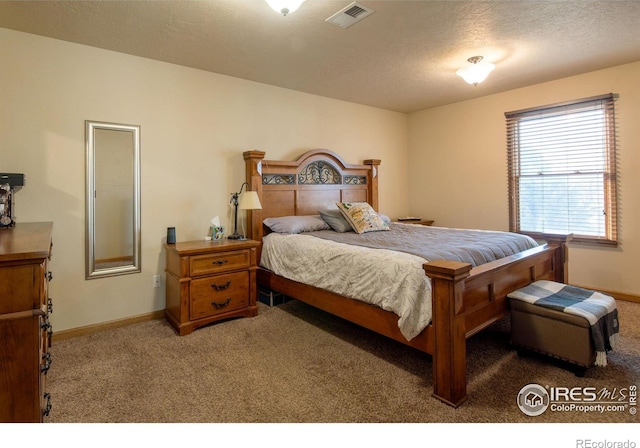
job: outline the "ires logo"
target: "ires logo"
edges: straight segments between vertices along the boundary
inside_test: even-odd
[[[592,387],[576,387],[572,388],[560,387],[550,387],[549,390],[550,400],[554,402],[592,402],[597,400],[596,388]]]
[[[588,402],[598,401],[617,402],[629,402],[629,404],[635,406],[636,402],[636,386],[633,385],[628,388],[617,388],[609,389],[605,387],[599,390],[594,387],[576,387],[572,388],[560,387],[549,387],[550,400],[555,402],[564,401],[579,402],[577,401]]]
[[[637,385],[632,385],[626,388],[610,388],[604,387],[599,389],[594,387],[556,387],[548,386],[544,387],[537,384],[528,384],[521,389],[517,398],[517,403],[522,412],[530,416],[539,416],[548,409],[552,411],[575,411],[584,413],[593,412],[601,413],[626,411],[633,415],[636,415],[637,397]]]
[[[545,412],[549,406],[550,400],[549,394],[545,388],[537,384],[528,384],[519,391],[517,398],[517,402],[518,406],[523,413],[529,416],[538,416]]]

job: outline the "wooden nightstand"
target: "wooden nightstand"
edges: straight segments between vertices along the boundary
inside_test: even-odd
[[[417,224],[425,226],[431,226],[434,222],[434,220],[425,220],[421,219],[413,220],[403,220],[395,219],[394,222],[406,224]]]
[[[166,304],[165,317],[181,336],[191,333],[195,329],[213,322],[236,317],[251,317],[257,315],[257,299],[258,291],[256,286],[257,252],[260,243],[252,240],[225,240],[179,242],[175,244],[165,244],[166,256]]]

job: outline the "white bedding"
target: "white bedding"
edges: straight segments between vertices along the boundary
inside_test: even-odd
[[[271,233],[264,237],[260,265],[287,279],[311,285],[378,306],[399,316],[398,327],[407,340],[414,338],[430,323],[432,315],[431,298],[431,284],[422,267],[426,260],[414,255],[382,249],[372,249],[344,244],[318,238],[309,235]]]

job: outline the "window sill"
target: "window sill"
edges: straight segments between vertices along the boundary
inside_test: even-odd
[[[590,245],[602,247],[618,247],[618,241],[604,238],[592,237],[575,235],[571,235],[568,242],[572,244],[574,243],[582,245]],[[547,234],[536,232],[519,231],[522,234],[527,235],[537,240],[545,240]],[[561,236],[559,235],[551,235],[554,236]]]

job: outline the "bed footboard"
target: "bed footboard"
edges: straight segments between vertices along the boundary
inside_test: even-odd
[[[567,249],[566,244],[569,238],[564,236],[549,237],[547,244],[474,268],[470,264],[451,261],[435,261],[424,264],[425,273],[432,279],[432,322],[434,339],[433,368],[433,396],[456,408],[467,399],[466,356],[466,339],[486,327],[508,314],[508,305],[507,294],[536,280],[547,279],[562,282],[567,281]]]

